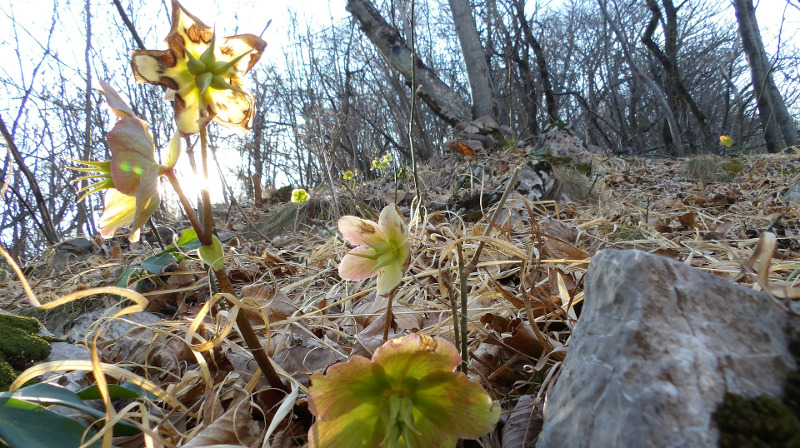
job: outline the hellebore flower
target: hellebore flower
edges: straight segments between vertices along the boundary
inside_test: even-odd
[[[408,265],[409,258],[408,235],[408,226],[395,205],[391,204],[382,209],[378,223],[353,216],[342,216],[338,222],[338,227],[344,238],[357,246],[342,258],[338,271],[341,278],[351,280],[363,280],[377,274],[377,294],[386,295],[398,286]]]
[[[310,197],[305,189],[295,189],[292,191],[291,202],[294,203],[303,203],[309,200]]]
[[[165,165],[158,164],[154,158],[155,147],[146,123],[135,116],[132,110],[110,85],[101,80],[108,106],[115,115],[119,117],[107,139],[112,160],[102,162],[82,161],[78,162],[96,168],[72,168],[78,171],[95,171],[99,173],[78,179],[99,178],[99,182],[84,188],[90,190],[84,195],[107,188],[104,211],[100,219],[100,234],[106,238],[111,236],[121,227],[131,224],[134,228],[129,241],[138,241],[140,229],[161,204],[158,188],[158,178],[173,169],[181,152],[179,134],[175,135],[170,142],[167,158]]]
[[[723,135],[721,136],[720,137],[720,143],[724,146],[728,148],[732,147],[733,141],[732,137],[727,135]]]
[[[221,45],[217,48],[215,32],[183,8],[177,0],[172,0],[172,26],[166,40],[169,50],[133,50],[131,65],[137,81],[168,87],[167,98],[174,100],[175,120],[179,129],[184,136],[197,133],[212,120],[235,129],[245,130],[250,129],[254,113],[253,96],[243,89],[243,76],[257,63],[267,43],[253,34],[243,34],[224,38]]]
[[[414,333],[387,342],[375,351],[372,361],[357,355],[345,363],[331,366],[325,375],[317,373],[312,376],[308,395],[310,411],[318,417],[308,433],[311,448],[397,447],[434,448],[456,447],[457,438],[478,438],[494,428],[500,414],[500,405],[492,400],[480,385],[469,380],[464,373],[454,371],[460,360],[457,349],[447,340]]]

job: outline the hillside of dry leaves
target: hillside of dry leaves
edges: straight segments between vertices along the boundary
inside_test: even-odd
[[[782,193],[799,179],[800,153],[682,160],[596,156],[589,174],[562,160],[553,160],[560,187],[551,200],[529,203],[510,196],[496,222],[488,222],[494,208],[486,205],[476,219],[449,211],[463,192],[502,185],[516,166],[534,156],[521,149],[511,149],[489,159],[450,156],[438,165],[421,169],[422,212],[411,225],[411,265],[394,298],[392,336],[415,331],[452,339],[460,285],[459,262],[466,265],[481,247],[475,269],[467,276],[470,372],[508,412],[495,431],[482,439],[483,446],[509,446],[535,434],[546,395],[556,381],[571,332],[579,318],[584,295],[582,280],[593,254],[605,248],[638,249],[668,257],[752,287],[772,289],[777,302],[789,306],[780,291],[797,286],[800,269],[800,209],[782,201]],[[128,286],[141,292],[149,302],[148,310],[163,320],[140,326],[120,339],[99,338],[100,361],[116,364],[152,381],[172,398],[148,404],[153,434],[166,445],[199,446],[224,443],[254,446],[261,441],[283,397],[267,389],[235,329],[229,327],[231,308],[204,315],[204,303],[219,299],[213,282],[191,253],[156,274],[139,269],[141,262],[162,252],[157,243],[128,246],[124,237],[100,242],[92,256],[57,263],[55,248],[29,267],[29,281],[42,303],[79,290],[114,285],[128,268]],[[336,265],[349,248],[336,232],[335,221],[339,213],[366,216],[389,202],[397,202],[408,220],[413,204],[413,180],[389,178],[367,183],[351,183],[332,194],[327,188],[312,193],[312,200],[301,206],[273,201],[267,209],[236,205],[215,208],[220,236],[226,243],[227,263],[237,294],[252,309],[244,310],[284,374],[296,384],[295,404],[302,409],[309,376],[355,354],[368,356],[381,344],[387,300],[374,294],[374,279],[358,283],[339,279]],[[34,311],[15,276],[5,271],[0,289],[3,310],[38,317],[49,328],[62,327],[88,311],[114,308],[119,300],[109,295],[83,299],[47,312]],[[284,419],[271,434],[271,446],[303,446],[309,421]],[[759,239],[765,231],[777,236],[775,250]],[[214,348],[200,353],[189,347],[210,340]],[[141,446],[141,437],[118,441],[117,446]],[[485,186],[475,181],[476,172],[489,173]],[[187,226],[176,221],[170,225],[179,233]],[[203,324],[190,332],[189,327],[197,319]]]

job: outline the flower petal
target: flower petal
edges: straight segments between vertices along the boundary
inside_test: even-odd
[[[317,416],[318,420],[329,421],[337,419],[341,416],[347,414],[360,405],[365,404],[370,404],[374,407],[379,405],[380,395],[383,385],[377,376],[372,373],[373,365],[368,359],[355,354],[349,361],[330,366],[325,375],[317,373],[312,376],[308,395],[309,403],[309,409]]]
[[[377,264],[377,260],[356,255],[359,254],[374,254],[374,250],[366,246],[358,246],[352,250],[342,258],[338,268],[339,275],[342,279],[359,281],[371,277],[375,272],[375,268]]]
[[[428,448],[455,447],[457,442],[457,437],[443,431],[424,415],[420,415],[419,412],[415,412],[415,432],[412,433],[410,438],[413,439],[406,446],[418,448]]]
[[[115,189],[108,189],[104,197],[105,207],[104,211],[99,221],[101,237],[106,238],[110,238],[120,228],[133,222],[134,216],[136,209],[134,196],[126,195]]]
[[[175,133],[169,143],[168,150],[168,154],[165,163],[166,167],[173,168],[176,164],[181,153],[181,141],[179,133]]]
[[[405,245],[408,237],[408,227],[401,213],[395,204],[390,204],[383,208],[379,218],[379,225],[389,243],[396,246],[399,245]]]
[[[132,54],[131,65],[135,79],[139,82],[145,82],[157,85],[165,86],[174,90],[178,89],[176,81],[164,76],[171,68],[175,67],[178,63],[176,55],[170,50],[134,50]]]
[[[347,241],[358,246],[363,245],[375,245],[381,242],[385,241],[385,237],[379,225],[373,221],[366,220],[350,215],[339,218],[338,225],[339,230]]]
[[[111,176],[117,189],[122,193],[130,195],[134,194],[139,184],[139,179],[146,170],[155,165],[154,156],[154,147],[152,138],[147,130],[147,124],[138,118],[126,117],[118,120],[114,127],[108,134],[108,144],[112,154],[111,163]]]
[[[499,418],[501,409],[498,402],[493,402],[483,388],[478,384],[468,379],[462,372],[454,373],[452,380],[439,382],[436,386],[417,391],[415,406],[426,418],[433,422],[434,426],[438,431],[454,435],[460,438],[472,439],[480,437],[493,429]]]
[[[377,294],[381,296],[386,296],[399,285],[403,278],[404,268],[399,262],[385,266],[379,270],[377,281]]]
[[[214,121],[238,131],[245,131],[251,128],[255,111],[253,107],[254,99],[252,95],[247,92],[243,93],[238,91],[227,89],[223,90],[213,89],[209,89],[212,108],[214,112]],[[239,78],[232,78],[228,81],[235,86],[241,88],[243,84]]]
[[[107,82],[100,78],[99,82],[103,90],[107,105],[114,115],[118,117],[135,117],[135,114],[128,104],[122,98]]]
[[[385,425],[380,424],[379,411],[373,406],[364,404],[355,406],[349,413],[335,420],[326,421],[318,419],[309,430],[309,447],[314,448],[353,448],[378,447],[385,436]]]
[[[219,57],[218,60],[232,59],[248,52],[250,56],[246,56],[236,63],[233,68],[237,73],[246,74],[258,61],[267,45],[265,41],[259,37],[252,34],[243,34],[227,37],[225,38],[220,46],[219,50],[221,54],[227,56],[226,58]]]
[[[387,374],[396,378],[412,377],[418,379],[436,371],[451,372],[460,364],[460,356],[455,346],[447,340],[437,337],[432,337],[417,333],[412,333],[405,336],[388,341],[376,350],[372,361],[383,366]]]
[[[132,224],[133,228],[133,232],[130,238],[131,242],[138,241],[139,237],[139,231],[144,225],[153,213],[157,211],[160,205],[160,200],[158,188],[158,179],[160,174],[158,165],[153,165],[142,175],[140,184],[136,191],[135,215]]]
[[[195,56],[199,56],[204,52],[212,38],[214,33],[212,28],[207,26],[199,19],[190,13],[176,0],[172,0],[172,5],[171,28],[166,40],[170,48],[177,55],[184,56],[182,45],[188,50],[193,52]]]

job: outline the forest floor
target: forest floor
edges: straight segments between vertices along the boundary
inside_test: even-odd
[[[472,180],[477,168],[488,170],[498,186],[527,154],[515,148],[489,160],[453,156],[436,167],[420,169],[427,208],[410,226],[411,263],[394,297],[392,337],[414,331],[455,341],[453,314],[459,292],[459,244],[466,264],[484,242],[476,268],[467,278],[470,373],[507,412],[519,405],[517,414],[505,414],[495,431],[484,438],[484,446],[510,446],[510,440],[523,440],[527,429],[540,423],[543,401],[556,379],[570,333],[580,316],[584,275],[594,254],[604,248],[639,249],[673,259],[748,286],[776,291],[800,283],[800,209],[784,202],[781,196],[800,175],[800,153],[720,158],[671,159],[634,157],[606,159],[605,168],[588,178],[567,164],[556,168],[562,188],[553,200],[529,203],[511,197],[504,205],[507,210],[491,227],[485,217],[471,221],[447,209],[461,190],[481,188]],[[248,436],[246,444],[252,446],[262,437],[280,399],[264,391],[265,382],[252,376],[256,368],[235,329],[228,334],[226,310],[208,318],[203,308],[215,286],[191,250],[163,250],[156,244],[141,243],[128,247],[120,236],[92,254],[66,262],[57,262],[55,249],[31,270],[28,280],[42,303],[79,291],[118,284],[136,289],[150,302],[147,310],[163,318],[116,339],[100,337],[97,348],[102,362],[116,364],[151,380],[189,411],[169,413],[173,406],[161,400],[151,405],[151,424],[158,420],[161,439],[179,446],[194,438],[194,447],[218,443],[239,444],[230,432],[209,432],[210,424],[246,398],[263,410],[229,424]],[[340,280],[336,266],[350,247],[335,230],[336,211],[368,218],[367,210],[379,210],[388,202],[397,202],[408,220],[413,192],[412,179],[391,179],[353,184],[338,190],[336,201],[326,191],[312,192],[312,200],[303,205],[276,202],[261,211],[247,206],[215,209],[220,236],[226,243],[226,265],[239,298],[250,297],[268,316],[269,333],[261,314],[249,310],[246,315],[268,344],[274,361],[298,383],[297,403],[303,406],[310,375],[357,354],[369,357],[382,342],[387,299],[375,296],[375,279],[357,282]],[[46,312],[33,309],[14,273],[5,272],[0,285],[0,308],[6,312],[36,316],[53,332],[90,311],[117,306],[118,299],[108,295],[77,300]],[[298,446],[304,444],[308,422],[283,423],[277,428],[271,446]],[[204,323],[199,332],[214,348],[201,354],[190,350],[185,339],[192,321],[198,318]],[[761,235],[771,231],[777,237],[774,249]],[[139,446],[141,439],[132,438],[115,446]],[[179,234],[184,224],[172,223]]]

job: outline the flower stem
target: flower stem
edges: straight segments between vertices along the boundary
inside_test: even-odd
[[[204,183],[202,187],[203,217],[203,227],[206,231],[203,239],[198,236],[203,245],[210,245],[213,243],[212,238],[213,220],[208,179],[209,179],[208,167],[207,130],[206,126],[200,126],[201,157]]]
[[[383,340],[385,343],[388,339],[389,330],[391,326],[392,314],[392,305],[394,293],[393,289],[389,294],[387,307],[385,324],[384,329]]]
[[[281,380],[273,366],[265,350],[262,346],[250,323],[246,317],[244,312],[239,312],[236,318],[236,322],[247,345],[254,357],[255,361],[266,378],[270,386],[278,389],[288,394],[290,391],[287,385]],[[228,276],[224,269],[214,270],[221,291],[226,293],[233,294],[234,292]]]
[[[173,187],[176,193],[177,194],[186,214],[200,241],[204,240],[206,234],[205,229],[200,223],[190,201],[186,196],[179,183],[174,173],[170,170],[165,173],[165,175]]]
[[[459,266],[460,291],[461,305],[461,310],[460,317],[461,321],[460,326],[461,332],[460,336],[461,350],[460,349],[462,359],[461,370],[466,374],[468,370],[468,334],[467,325],[468,321],[467,317],[468,301],[467,273],[464,261],[462,245],[460,240],[457,245]]]

